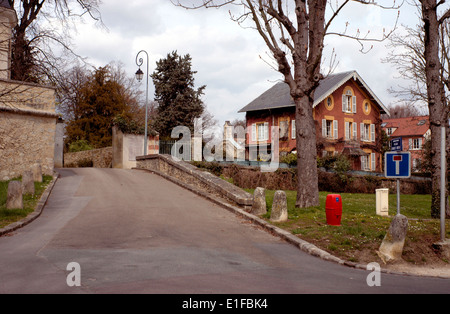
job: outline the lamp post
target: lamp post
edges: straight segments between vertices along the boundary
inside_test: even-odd
[[[149,75],[148,71],[149,67],[149,58],[148,53],[144,50],[142,50],[137,54],[136,59],[136,64],[137,64],[139,68],[135,75],[137,80],[141,82],[144,76],[144,72],[141,70],[141,66],[142,66],[144,61],[143,58],[139,58],[139,55],[143,52],[146,56],[146,64],[147,68],[146,75],[146,92],[145,113],[145,127],[144,148],[144,155],[147,155],[147,151],[148,131],[148,79]]]

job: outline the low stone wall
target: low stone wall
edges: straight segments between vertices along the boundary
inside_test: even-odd
[[[188,163],[181,161],[176,161],[169,155],[149,155],[137,157],[137,169],[142,169],[154,172],[183,185],[187,185],[191,188],[206,192],[226,200],[232,204],[240,207],[246,210],[250,210],[253,202],[253,197],[252,195],[206,171],[203,171]]]
[[[105,148],[97,149],[86,151],[77,152],[64,154],[64,167],[69,168],[83,167],[106,168],[112,168],[113,148],[111,147],[107,147]]]

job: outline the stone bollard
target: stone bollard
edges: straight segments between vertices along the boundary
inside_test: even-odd
[[[7,198],[6,208],[9,209],[23,209],[23,200],[22,183],[19,181],[10,181],[8,185]]]
[[[33,171],[25,171],[22,176],[22,182],[23,194],[35,194],[35,191],[34,176],[32,172]]]
[[[396,260],[401,258],[402,254],[408,226],[408,220],[404,215],[398,214],[394,218],[384,239],[377,253],[384,263]]]
[[[286,195],[284,191],[276,191],[274,197],[271,212],[270,220],[274,222],[282,222],[287,221],[288,217],[287,206],[287,200]]]
[[[265,189],[261,187],[257,187],[254,192],[253,201],[252,206],[251,213],[255,215],[263,215],[267,213],[266,202]]]
[[[32,166],[32,170],[35,182],[41,182],[43,181],[42,174],[42,169],[40,164],[38,163],[37,163]]]

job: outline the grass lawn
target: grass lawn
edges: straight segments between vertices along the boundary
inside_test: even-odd
[[[0,229],[10,224],[18,221],[24,218],[29,214],[33,212],[42,194],[46,188],[53,178],[52,176],[43,176],[43,183],[35,182],[35,195],[25,195],[23,200],[24,204],[24,209],[19,209],[7,210],[6,207],[7,193],[8,185],[9,181],[0,181]],[[22,180],[20,178],[15,180]]]
[[[373,262],[379,259],[376,253],[390,225],[392,218],[397,213],[396,194],[389,195],[389,217],[383,217],[376,215],[376,203],[375,194],[361,194],[341,193],[343,208],[341,226],[327,226],[325,207],[326,196],[334,193],[320,192],[320,206],[303,209],[295,208],[296,191],[286,191],[289,217],[287,222],[274,224],[327,251],[334,255],[353,262]],[[430,213],[431,195],[401,195],[400,206],[401,213],[410,219],[403,257],[406,261],[416,264],[425,264],[430,261],[432,254],[431,244],[439,240],[440,228],[439,219],[430,219]],[[266,190],[267,214],[262,217],[269,220],[273,198],[275,191]],[[446,226],[446,237],[450,238],[450,224],[447,219]],[[253,194],[254,190],[248,189],[246,191]]]

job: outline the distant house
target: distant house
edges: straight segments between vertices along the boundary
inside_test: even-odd
[[[382,158],[380,137],[381,133],[381,114],[390,114],[387,109],[356,71],[350,71],[327,76],[320,84],[316,90],[313,108],[313,113],[316,123],[317,143],[319,156],[333,155],[341,153],[346,155],[351,159],[353,170],[376,171],[381,171]],[[248,152],[263,146],[269,153],[272,149],[272,141],[269,130],[274,126],[278,126],[280,131],[279,150],[282,155],[296,150],[295,117],[295,105],[290,95],[288,84],[283,82],[275,85],[239,111],[246,113],[247,129],[246,148]]]
[[[401,138],[402,140],[403,151],[407,151],[411,152],[411,156],[413,169],[418,170],[417,168],[422,157],[423,150],[423,146],[426,140],[428,140],[431,134],[429,123],[429,116],[416,116],[414,117],[410,117],[390,119],[384,119],[382,123],[382,128],[391,139],[396,138]]]

